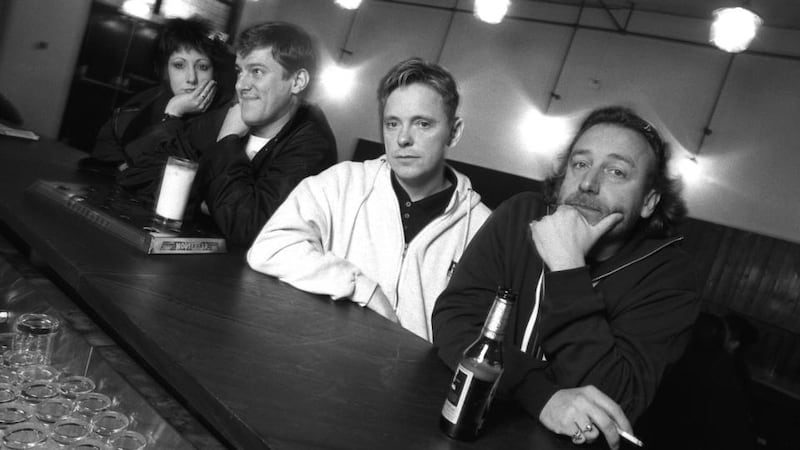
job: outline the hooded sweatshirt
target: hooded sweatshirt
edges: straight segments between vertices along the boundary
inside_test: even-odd
[[[247,261],[253,269],[278,278],[304,291],[328,295],[334,300],[348,298],[362,306],[366,305],[376,288],[380,288],[395,310],[402,326],[428,341],[432,339],[430,319],[436,298],[445,287],[454,268],[470,240],[489,216],[490,210],[480,202],[480,196],[472,190],[469,179],[448,166],[457,179],[455,191],[443,214],[429,223],[406,245],[403,236],[403,227],[397,198],[391,184],[391,170],[385,156],[364,163],[342,162],[315,176],[307,178],[297,186],[264,227],[247,254]]]

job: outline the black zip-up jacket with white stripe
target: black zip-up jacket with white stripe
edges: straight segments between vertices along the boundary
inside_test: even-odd
[[[455,368],[465,348],[478,337],[498,286],[503,286],[519,294],[506,330],[504,345],[504,371],[497,393],[512,398],[536,419],[551,396],[560,389],[593,385],[618,402],[633,423],[652,401],[665,370],[681,356],[688,341],[690,329],[699,310],[697,277],[689,256],[677,245],[682,238],[652,239],[636,232],[615,256],[605,261],[570,270],[552,271],[545,269],[532,241],[528,223],[547,214],[547,206],[540,194],[524,193],[511,198],[499,207],[471,242],[458,265],[448,286],[438,299],[432,318],[434,341],[440,356],[449,367]],[[544,288],[536,328],[546,361],[534,357],[532,348],[521,350],[526,327],[534,310],[537,286],[542,275]]]

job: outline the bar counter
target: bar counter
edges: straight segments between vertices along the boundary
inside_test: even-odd
[[[109,177],[79,168],[78,161],[87,154],[50,140],[28,141],[0,136],[0,218],[6,232],[25,242],[37,259],[45,262],[111,336],[147,365],[157,378],[233,448],[252,449],[296,449],[319,448],[362,449],[540,449],[577,448],[567,439],[550,433],[513,406],[498,402],[489,417],[484,435],[473,444],[450,440],[438,430],[439,413],[451,376],[429,343],[372,312],[346,301],[338,302],[305,293],[249,269],[244,261],[245,248],[232,247],[227,254],[195,255],[147,255],[98,230],[68,211],[27,198],[24,190],[38,179],[88,183],[110,183]]]

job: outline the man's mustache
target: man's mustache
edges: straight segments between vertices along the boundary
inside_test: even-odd
[[[594,210],[599,212],[602,216],[606,216],[612,212],[594,198],[585,194],[577,193],[569,196],[561,203],[571,206],[576,206]]]

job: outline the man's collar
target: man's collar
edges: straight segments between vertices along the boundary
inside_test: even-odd
[[[674,235],[669,237],[657,238],[648,237],[641,227],[637,227],[617,253],[607,260],[598,262],[586,263],[591,266],[591,272],[593,280],[598,280],[637,261],[644,259],[666,247],[673,245],[678,242],[683,240],[683,236],[679,235]]]
[[[427,196],[412,203],[416,203],[423,202],[443,192],[448,191],[452,193],[446,197],[449,199],[457,185],[457,179],[454,173],[445,166],[445,179],[450,182],[450,186]],[[412,201],[408,193],[400,183],[394,171],[390,169],[391,184],[398,198],[402,201]]]
[[[456,187],[458,183],[457,175],[446,165],[443,167],[444,175],[444,179],[451,184],[444,188],[432,193],[421,199],[416,200],[415,202],[421,201],[448,189]],[[395,173],[389,164],[386,165],[389,168],[392,185],[395,191],[400,190],[404,193],[404,195],[410,199],[410,196],[400,182]]]
[[[274,133],[268,133],[272,136],[262,136],[265,138],[275,141],[280,140],[289,130],[293,128],[293,124],[298,118],[301,114],[301,109],[303,110],[307,109],[308,105],[302,100],[298,100],[294,106],[291,111],[287,114],[288,118],[284,124]],[[283,121],[283,118],[279,119]]]

